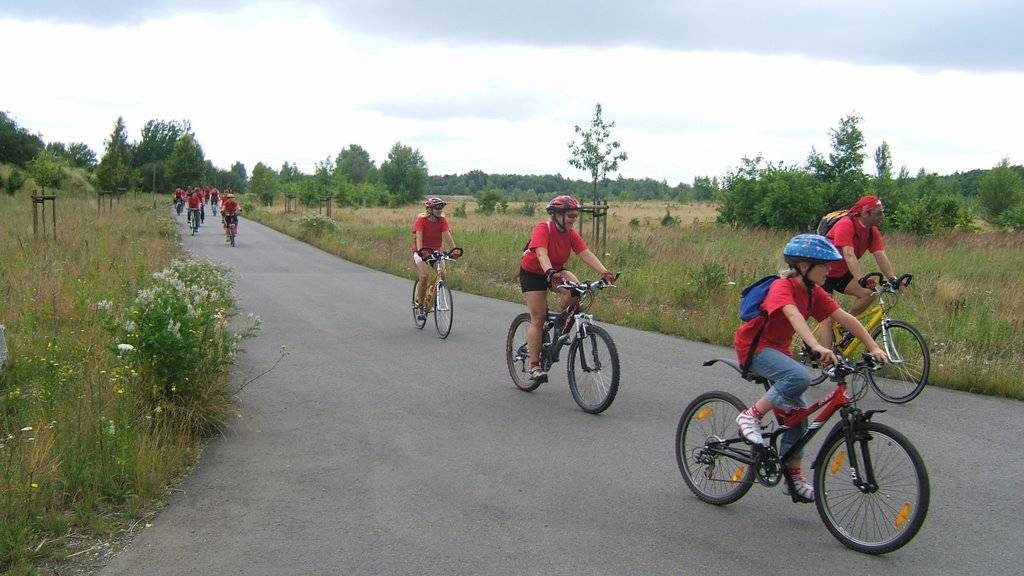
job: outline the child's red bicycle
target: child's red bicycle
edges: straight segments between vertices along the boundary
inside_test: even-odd
[[[677,462],[684,480],[697,497],[710,504],[723,505],[737,501],[746,494],[755,482],[774,487],[783,481],[793,485],[785,462],[811,439],[832,415],[838,411],[840,419],[827,435],[812,465],[816,507],[821,518],[831,533],[847,547],[869,554],[881,554],[897,550],[914,538],[924,522],[929,507],[930,487],[924,463],[916,449],[902,434],[883,424],[872,422],[872,417],[883,410],[860,411],[847,394],[847,377],[868,379],[871,371],[880,367],[869,354],[862,362],[854,363],[840,356],[838,365],[828,370],[828,377],[838,385],[830,394],[807,407],[788,414],[775,411],[777,426],[764,433],[764,445],[752,445],[737,431],[736,416],[747,407],[735,395],[719,391],[705,393],[693,400],[681,416],[675,437]],[[802,437],[782,455],[777,452],[778,440],[786,429],[793,427],[820,410]],[[721,361],[740,372],[734,360],[716,359],[705,362],[705,367]],[[748,379],[770,389],[771,383],[767,379],[751,375]]]

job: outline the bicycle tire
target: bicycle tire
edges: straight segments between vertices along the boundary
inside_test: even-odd
[[[928,512],[930,493],[928,474],[921,457],[912,444],[899,432],[883,424],[866,421],[859,425],[855,444],[856,455],[863,474],[865,457],[869,457],[878,489],[867,493],[852,485],[845,434],[838,426],[821,447],[815,467],[814,482],[817,509],[828,530],[844,545],[859,552],[876,555],[895,551],[910,542],[921,528]]]
[[[879,326],[873,331],[872,336],[887,353],[895,352],[900,361],[891,361],[876,372],[869,372],[869,383],[878,395],[887,402],[901,404],[911,401],[921,393],[926,385],[930,370],[930,355],[926,341],[917,328],[906,322],[893,320],[889,322],[889,344],[879,340],[883,327]]]
[[[438,334],[441,339],[447,338],[451,331],[453,319],[453,302],[451,290],[443,281],[439,281],[435,293],[435,301],[434,310],[435,326]]]
[[[714,391],[701,394],[689,404],[680,417],[675,436],[675,452],[680,473],[690,490],[702,501],[716,505],[727,505],[740,499],[749,491],[754,480],[755,471],[753,467],[723,455],[698,453],[711,441],[738,437],[736,418],[746,407],[737,397],[726,392]],[[699,462],[697,457],[707,458],[711,461]]]
[[[529,392],[534,390],[541,384],[531,379],[529,373],[529,360],[526,337],[530,322],[530,313],[521,313],[514,318],[510,326],[506,341],[506,359],[509,372],[515,386],[521,390]]]
[[[617,349],[610,335],[602,327],[591,325],[586,327],[586,336],[575,338],[569,348],[567,360],[567,371],[569,386],[574,400],[586,413],[597,414],[607,409],[615,399],[619,385],[619,359]],[[582,370],[578,377],[577,373],[577,359]],[[600,350],[600,344],[604,344],[604,351]]]
[[[420,310],[416,305],[416,301],[418,293],[419,278],[414,283],[411,302],[411,306],[415,328],[422,329],[426,323],[426,316],[425,312],[421,315],[419,314]]]

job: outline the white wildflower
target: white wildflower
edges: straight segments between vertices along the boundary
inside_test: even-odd
[[[135,331],[137,327],[135,323],[133,321],[129,320],[129,321],[125,323],[124,327],[125,331],[130,333]]]
[[[125,343],[119,343],[116,348],[120,351],[124,351],[126,352],[134,350],[135,348],[133,345]]]
[[[112,306],[112,302],[108,300],[103,300],[96,303],[96,308],[99,310],[110,310]]]
[[[28,432],[33,430],[33,427],[31,426],[27,426],[20,429],[20,432]]]

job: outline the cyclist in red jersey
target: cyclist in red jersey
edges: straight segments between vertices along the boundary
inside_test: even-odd
[[[856,317],[870,306],[873,298],[871,289],[860,286],[856,280],[864,275],[859,263],[860,258],[867,250],[872,253],[881,272],[886,278],[895,279],[893,268],[884,251],[884,242],[881,232],[877,227],[884,215],[884,209],[881,201],[875,196],[870,195],[860,198],[844,217],[837,221],[825,236],[833,243],[843,256],[843,260],[831,264],[826,281],[823,288],[831,294],[836,291],[852,296],[856,299],[849,312]]]
[[[228,227],[231,223],[235,224],[237,231],[238,219],[238,215],[240,212],[240,207],[238,203],[235,199],[235,195],[229,191],[224,194],[224,198],[221,205],[222,221],[226,240],[230,241],[228,234]]]
[[[191,224],[193,218],[199,217],[201,222],[203,221],[201,215],[202,198],[198,191],[192,190],[190,189],[187,194],[188,220]]]
[[[452,249],[455,245],[448,220],[442,213],[446,203],[439,198],[433,197],[424,202],[425,212],[418,215],[415,220],[413,228],[413,262],[417,269],[419,277],[418,291],[416,299],[417,314],[423,315],[421,304],[425,296],[430,268],[425,260],[435,251],[441,250],[445,240]]]
[[[599,273],[608,284],[613,284],[615,277],[589,249],[583,239],[573,226],[579,214],[579,203],[572,196],[562,195],[553,198],[545,208],[551,218],[534,226],[529,243],[523,253],[519,275],[520,283],[531,319],[527,334],[531,379],[535,382],[546,382],[547,376],[538,363],[543,325],[547,310],[547,290],[561,294],[560,308],[564,310],[571,302],[572,295],[569,290],[555,287],[564,280],[578,282],[577,277],[563,267],[572,253],[576,253],[582,261]]]
[[[835,365],[836,357],[832,349],[832,334],[829,330],[821,337],[815,337],[805,319],[812,317],[821,322],[828,320],[838,322],[861,341],[878,362],[887,362],[885,354],[855,317],[843,311],[821,286],[825,282],[828,265],[841,260],[841,255],[825,237],[814,234],[800,234],[792,238],[783,249],[784,260],[789,267],[780,278],[773,281],[761,305],[762,314],[740,326],[735,334],[734,345],[740,365],[747,367],[750,373],[771,380],[772,386],[756,403],[739,414],[736,421],[744,437],[753,444],[763,444],[761,418],[774,409],[787,412],[809,405],[804,394],[811,382],[807,368],[792,358],[791,345],[794,334],[798,334],[808,347],[819,354],[822,366]],[[813,503],[815,496],[813,486],[804,478],[800,452],[786,461],[787,471],[783,491],[795,502]],[[779,453],[785,453],[804,433],[808,427],[806,420],[783,433]]]

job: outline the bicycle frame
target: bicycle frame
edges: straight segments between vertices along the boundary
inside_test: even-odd
[[[433,311],[438,287],[440,282],[447,280],[447,261],[454,260],[446,255],[444,255],[436,261],[436,265],[432,270],[428,278],[427,290],[425,294],[425,310],[429,312]]]
[[[872,492],[878,489],[871,461],[858,462],[854,444],[857,439],[857,422],[871,419],[873,414],[885,410],[871,410],[864,412],[853,406],[851,398],[847,394],[847,384],[844,378],[831,393],[808,406],[785,414],[777,409],[773,411],[778,425],[776,429],[765,435],[768,440],[767,446],[754,445],[750,450],[733,448],[732,444],[743,444],[747,441],[742,435],[722,440],[718,443],[705,445],[708,449],[758,469],[762,468],[767,454],[770,463],[784,463],[791,458],[811,440],[836,411],[841,412],[839,426],[845,437],[852,481],[857,488],[866,492]],[[783,454],[775,456],[777,439],[787,430],[796,426],[820,410],[819,414],[809,423],[807,431]],[[767,390],[772,385],[767,380],[759,379]],[[812,466],[817,466],[822,455],[818,453]],[[777,477],[772,484],[779,482],[782,477]]]
[[[544,369],[548,370],[551,366],[559,361],[561,349],[575,339],[586,337],[586,331],[593,322],[593,315],[578,311],[572,314],[574,321],[572,328],[569,332],[562,333],[558,322],[563,319],[563,313],[548,310],[546,314],[542,344],[543,350],[541,356]],[[585,363],[585,358],[580,359]]]

